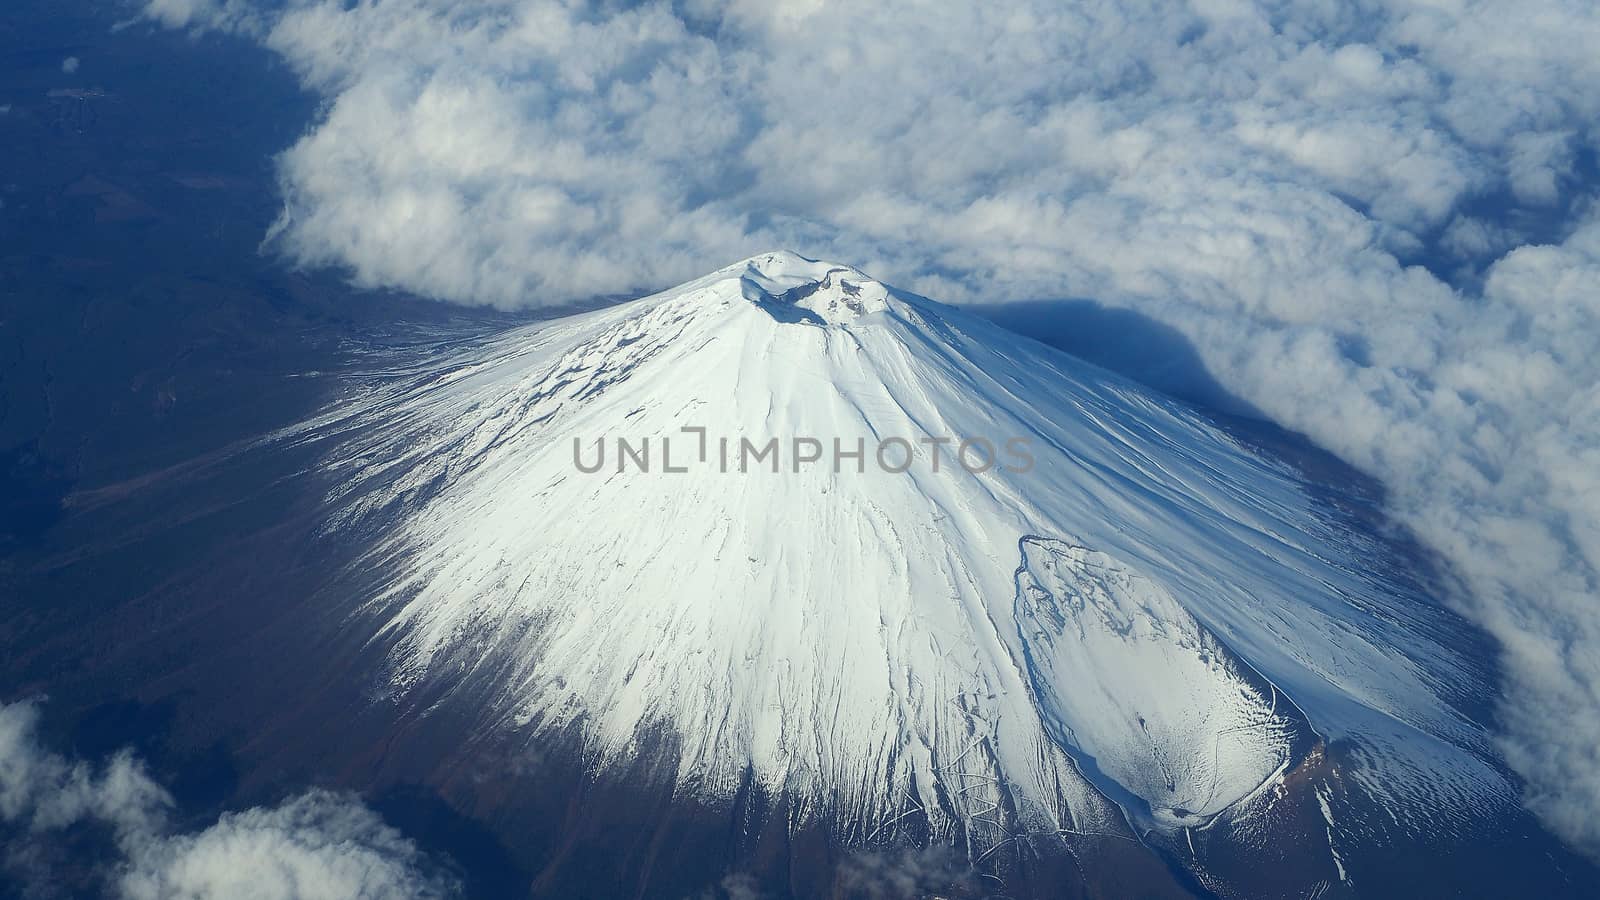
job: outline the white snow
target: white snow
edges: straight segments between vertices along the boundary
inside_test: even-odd
[[[1327,831],[1330,854],[1333,861],[1340,881],[1345,882],[1349,881],[1342,857],[1338,851],[1334,836],[1335,822],[1328,798],[1328,789],[1323,786],[1318,786],[1315,791],[1318,804],[1327,827]]]
[[[1095,760],[1100,776],[1148,804],[1157,822],[1170,827],[1196,826],[1248,796],[1289,761],[1295,733],[1304,726],[1277,709],[1275,689],[1242,669],[1229,651],[1160,585],[1130,571],[1105,554],[1055,541],[1024,539],[1016,615],[1024,657],[1045,722],[1058,730],[1057,739]]]
[[[1506,789],[1470,756],[1485,739],[1439,697],[1440,686],[1468,677],[1469,666],[1436,644],[1421,602],[1366,569],[1363,543],[1318,512],[1295,473],[1253,454],[1189,409],[956,310],[887,287],[848,267],[773,252],[632,304],[517,330],[361,396],[308,427],[338,442],[324,465],[339,480],[334,527],[360,524],[384,535],[368,561],[390,572],[389,588],[366,604],[354,623],[393,640],[391,692],[398,698],[425,682],[493,698],[495,728],[533,733],[582,722],[599,766],[628,760],[646,729],[667,728],[680,740],[683,791],[728,798],[748,771],[861,839],[889,836],[907,816],[928,815],[938,832],[998,843],[1019,831],[1127,833],[1119,803],[1138,829],[1201,827],[1281,773],[1312,728],[1325,737],[1349,737],[1382,722],[1384,749],[1372,758],[1427,795],[1432,776],[1489,793]],[[926,437],[1026,439],[1035,465],[971,474]],[[779,440],[780,472],[719,467],[719,439]],[[906,439],[916,462],[903,474],[878,470],[872,450],[888,438]],[[650,444],[651,470],[618,472],[615,439]],[[865,472],[830,465],[833,440],[866,447]],[[794,471],[793,437],[818,438],[824,459]],[[574,438],[590,461],[597,439],[608,444],[604,469],[587,475],[574,466]],[[687,472],[662,472],[663,442]],[[706,428],[707,462],[698,462],[698,435],[682,428]]]

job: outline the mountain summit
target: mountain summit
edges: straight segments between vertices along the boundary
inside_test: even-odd
[[[752,258],[744,263],[745,271],[741,278],[744,296],[757,304],[775,304],[807,311],[823,322],[841,324],[888,308],[889,292],[887,287],[852,267],[810,260],[790,252],[775,252]]]
[[[1360,845],[1437,835],[1514,796],[1461,699],[1482,689],[1484,672],[1452,650],[1461,625],[1401,579],[1374,567],[1375,540],[1320,505],[1303,479],[1179,403],[957,310],[880,283],[851,267],[769,252],[640,301],[519,329],[356,398],[317,427],[340,436],[323,467],[338,479],[333,523],[379,535],[367,561],[383,578],[356,615],[385,651],[385,697],[471,698],[482,732],[538,744],[544,735],[577,733],[593,771],[625,767],[667,745],[677,793],[713,805],[752,789],[786,800],[790,823],[820,822],[845,845],[952,844],[979,866],[1111,840],[1146,841],[1220,893],[1261,890],[1246,850],[1275,828],[1301,855],[1284,887],[1331,890],[1351,879]]]

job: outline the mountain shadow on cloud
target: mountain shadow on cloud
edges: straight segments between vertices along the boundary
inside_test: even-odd
[[[971,305],[964,308],[1005,328],[1048,345],[1177,398],[1232,416],[1265,420],[1266,416],[1251,404],[1228,391],[1208,370],[1193,344],[1176,329],[1134,310],[1111,307],[1086,297]]]

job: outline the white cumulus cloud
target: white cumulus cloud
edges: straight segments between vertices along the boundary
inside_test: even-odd
[[[453,881],[434,872],[416,846],[353,797],[314,789],[278,805],[225,814],[214,825],[192,834],[172,831],[173,800],[131,753],[121,752],[100,766],[62,756],[45,748],[37,735],[38,705],[24,702],[0,705],[0,834],[10,832],[0,870],[22,879],[48,879],[49,873],[40,871],[41,847],[66,828],[82,825],[106,827],[112,833],[120,859],[70,861],[75,867],[101,868],[108,893],[130,900],[413,900],[447,897],[456,892]]]

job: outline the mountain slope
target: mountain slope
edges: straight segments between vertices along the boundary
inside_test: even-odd
[[[1273,844],[1272,817],[1313,818],[1318,835],[1304,885],[1347,881],[1352,845],[1386,836],[1443,835],[1513,797],[1478,726],[1457,707],[1485,686],[1482,668],[1457,654],[1459,626],[1402,580],[1367,567],[1373,541],[1322,512],[1294,471],[1257,455],[1185,407],[951,308],[885,286],[853,269],[774,252],[649,298],[523,330],[386,379],[285,438],[335,442],[322,467],[339,482],[329,527],[372,535],[366,563],[383,581],[350,620],[388,650],[382,697],[472,698],[484,730],[526,738],[577,727],[594,770],[622,767],[663,734],[678,748],[676,783],[687,797],[730,800],[748,780],[793,799],[792,819],[827,821],[845,843],[952,842],[981,864],[1021,847],[1101,835],[1143,839],[1171,854],[1214,891],[1239,891],[1232,847]]]

